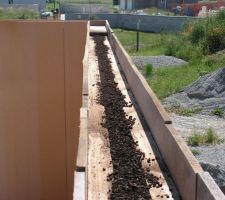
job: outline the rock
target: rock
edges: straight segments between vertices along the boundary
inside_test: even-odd
[[[225,110],[225,67],[224,67],[212,73],[205,75],[201,77],[196,81],[192,84],[187,87],[181,92],[173,95],[165,99],[164,102],[167,107],[171,107],[192,108],[200,108],[202,109],[201,113],[203,114],[207,114],[211,113],[211,111],[218,107],[222,109],[223,110]]]
[[[200,133],[204,132],[208,128],[213,128],[221,139],[225,138],[224,128],[225,126],[225,120],[214,116],[205,115],[201,115],[204,114],[211,114],[212,110],[218,107],[225,111],[225,67],[221,68],[214,72],[201,77],[196,81],[192,84],[188,86],[181,92],[173,95],[165,99],[164,102],[166,107],[176,107],[188,109],[199,108],[203,109],[200,114],[196,114],[190,117],[183,116],[179,116],[173,113],[171,116],[175,128],[181,135],[184,139],[186,141],[189,136],[194,133]],[[204,170],[209,172],[224,193],[225,193],[225,144],[224,143],[217,145],[210,145],[204,146],[190,147],[191,149],[200,152],[196,157],[201,164]]]

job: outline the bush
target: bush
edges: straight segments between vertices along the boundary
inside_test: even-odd
[[[194,26],[192,30],[192,33],[191,31],[189,38],[190,36],[190,41],[194,44],[199,43],[199,41],[203,40],[201,39],[205,37],[205,28],[203,24],[199,23],[198,23],[195,25]]]
[[[213,143],[213,141],[216,141],[218,137],[217,136],[212,128],[210,128],[207,130],[205,142],[211,144],[209,143]]]
[[[202,48],[202,52],[206,55],[208,54],[212,54],[223,49],[225,49],[225,11],[220,11],[217,16],[206,18],[208,19],[203,19],[193,22],[190,23],[186,29],[186,30],[185,34],[187,35],[189,40],[192,44],[196,46],[200,46]]]
[[[209,129],[206,129],[205,133],[201,134],[202,133],[195,133],[190,136],[189,136],[187,141],[188,145],[193,146],[207,145],[212,144],[219,144],[224,142],[224,140],[219,138],[219,137],[215,131],[211,128],[207,128]]]
[[[165,47],[165,55],[172,56],[174,56],[176,52],[176,48],[175,41],[171,41],[173,40],[166,42]]]
[[[225,20],[225,10],[222,10],[217,14],[216,19],[220,21]]]
[[[176,37],[178,38],[168,41],[166,41],[165,48],[165,55],[172,56],[182,59],[186,61],[191,61],[200,60],[202,57],[203,56],[202,49],[200,46],[195,46],[190,42],[189,42],[187,37],[181,36]]]
[[[145,73],[146,77],[148,77],[152,75],[153,68],[152,64],[147,64],[145,67]]]
[[[205,55],[206,54],[211,54],[224,49],[225,47],[225,28],[221,27],[210,27],[212,28],[208,29],[207,33],[202,43],[202,46],[204,50]]]
[[[194,156],[199,155],[200,155],[200,152],[197,150],[194,149],[192,150],[191,151]]]
[[[198,113],[203,109],[199,108],[188,109],[180,108],[171,108],[171,111],[175,112],[177,115],[191,117],[189,116],[193,116],[193,115]]]
[[[190,137],[189,136],[187,141],[188,145],[193,146],[200,146],[198,145],[202,143],[202,135],[195,133],[194,134],[193,133]]]
[[[220,108],[219,107],[215,108],[213,111],[212,109],[212,114],[218,116],[219,117],[223,117],[224,115],[224,111]]]
[[[215,64],[215,60],[211,58],[205,58],[203,61],[206,66],[211,67]]]

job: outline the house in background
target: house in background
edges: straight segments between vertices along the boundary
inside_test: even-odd
[[[150,7],[152,4],[152,0],[120,0],[119,3],[119,5],[120,9],[127,10],[142,9],[148,7]]]
[[[196,3],[199,1],[197,0],[119,0],[119,8],[123,10],[134,10],[147,8],[151,7],[155,7],[169,9],[173,7],[174,6],[182,4],[189,4]]]
[[[20,5],[20,6],[24,5],[25,8],[26,6],[27,5],[38,5],[38,7],[39,11],[44,10],[46,6],[46,0],[0,0],[0,6],[3,5],[9,5],[11,6],[16,5]]]
[[[158,0],[158,7],[164,9],[170,9],[174,8],[179,5],[180,6],[184,4],[194,4],[198,3],[198,0]]]

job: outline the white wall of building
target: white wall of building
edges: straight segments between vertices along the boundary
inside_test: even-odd
[[[127,0],[127,8],[128,10],[132,10],[133,8],[133,0]]]
[[[120,4],[119,5],[120,9],[125,9],[125,1],[127,0],[120,0]]]
[[[120,9],[127,10],[125,9],[129,10],[132,10],[133,8],[133,0],[120,0],[120,4],[119,5]]]

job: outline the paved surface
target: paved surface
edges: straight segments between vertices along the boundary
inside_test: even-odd
[[[139,67],[145,66],[146,64],[150,63],[154,66],[152,67],[170,67],[174,66],[183,65],[187,63],[187,62],[181,59],[176,58],[171,56],[167,56],[161,55],[163,56],[133,56],[131,57],[135,64]]]

